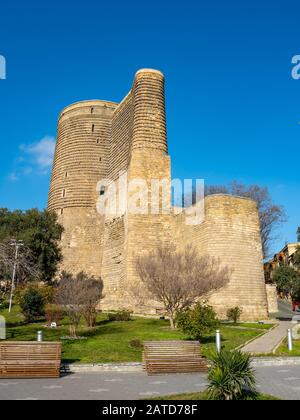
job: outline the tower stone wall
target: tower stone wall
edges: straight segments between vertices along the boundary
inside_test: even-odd
[[[237,306],[243,308],[243,319],[263,319],[267,317],[268,311],[266,290],[263,269],[263,258],[258,213],[256,203],[250,199],[220,194],[205,197],[205,220],[197,226],[187,226],[183,223],[182,234],[186,243],[191,243],[199,249],[199,253],[211,255],[218,259],[223,265],[228,267],[231,271],[229,284],[218,292],[214,293],[209,297],[209,301],[214,307],[222,319],[226,318],[227,309]]]
[[[161,304],[148,300],[141,305],[134,296],[134,288],[139,281],[135,269],[135,258],[141,252],[145,253],[164,243],[173,243],[180,247],[191,242],[201,253],[215,256],[232,270],[231,281],[226,287],[208,297],[221,317],[225,317],[228,307],[239,306],[243,308],[243,319],[255,319],[266,318],[268,314],[267,299],[263,273],[261,242],[256,204],[251,200],[223,195],[208,196],[205,200],[205,221],[197,226],[187,225],[185,213],[176,216],[171,212],[150,212],[150,199],[153,178],[158,181],[171,180],[171,166],[167,143],[164,80],[163,74],[157,70],[145,69],[136,73],[131,91],[120,104],[100,100],[79,102],[64,109],[58,120],[57,141],[48,202],[49,209],[57,212],[65,229],[61,241],[63,256],[62,269],[73,272],[85,271],[93,275],[102,277],[105,288],[105,299],[101,307],[108,309],[130,308],[137,312],[158,313],[161,309]],[[100,196],[99,182],[104,179],[118,182],[125,172],[128,186],[135,179],[145,182],[149,190],[147,198],[147,214],[132,214],[126,207],[115,215],[98,213],[96,206]],[[159,208],[166,201],[171,205],[171,191],[159,194]],[[128,190],[126,198],[130,199],[135,192]]]

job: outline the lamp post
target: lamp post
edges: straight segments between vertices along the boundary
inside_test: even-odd
[[[10,244],[10,245],[15,247],[15,253],[13,271],[12,278],[10,295],[9,304],[9,313],[11,312],[12,302],[14,289],[15,287],[15,282],[17,263],[19,251],[19,248],[24,245],[23,242],[23,241],[18,240],[18,241],[13,239]]]

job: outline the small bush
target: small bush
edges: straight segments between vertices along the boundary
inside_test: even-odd
[[[228,309],[227,313],[227,317],[229,321],[233,321],[235,325],[239,320],[240,318],[242,313],[242,309],[238,307],[236,307]]]
[[[251,366],[251,359],[249,355],[236,350],[232,351],[227,350],[223,350],[219,353],[217,353],[210,358],[211,365],[208,376],[209,385],[208,390],[209,399],[216,400],[238,400],[257,399],[257,395],[255,376],[253,368]]]
[[[218,327],[219,323],[215,312],[211,306],[198,303],[192,308],[178,313],[176,319],[177,326],[187,335],[189,339],[196,340],[200,340],[203,336],[208,334]]]
[[[139,349],[143,348],[143,342],[139,339],[132,339],[129,344],[131,348],[135,349]]]
[[[54,322],[57,324],[62,320],[64,316],[64,312],[62,308],[58,305],[52,304],[47,304],[45,308],[45,316],[47,323],[48,327],[49,326]]]
[[[26,322],[32,322],[41,316],[43,316],[45,312],[44,311],[45,304],[44,300],[44,296],[42,294],[38,289],[34,288],[28,288],[26,292],[22,297],[20,301],[21,312],[23,313]]]
[[[55,292],[55,288],[49,285],[33,282],[17,288],[14,295],[14,299],[15,303],[20,304],[23,299],[24,295],[26,294],[29,289],[32,290],[36,290],[43,296],[44,304],[49,304],[53,302]]]
[[[5,310],[3,309],[8,309],[9,307],[9,302],[7,301],[2,301],[0,304],[0,309]]]
[[[109,321],[121,321],[126,322],[124,321],[129,321],[131,320],[131,316],[132,312],[127,310],[123,310],[115,313],[109,313],[108,316]]]

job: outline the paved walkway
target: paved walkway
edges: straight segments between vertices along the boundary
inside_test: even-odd
[[[58,379],[10,379],[0,380],[0,400],[99,400],[135,400],[186,392],[195,392],[204,390],[207,386],[207,376],[203,374],[192,374],[148,376],[142,372],[123,373],[115,372],[103,373],[71,374]],[[283,365],[281,366],[255,366],[258,390],[284,399],[300,400],[300,365]]]
[[[276,313],[270,314],[271,317],[277,319],[284,321],[284,320],[287,321],[291,319],[295,314],[292,310],[291,304],[289,301],[282,299],[278,299],[278,312]]]
[[[295,325],[288,321],[278,321],[278,326],[263,335],[242,348],[242,351],[253,354],[268,354],[272,353],[281,342],[287,335],[287,329],[291,328]]]

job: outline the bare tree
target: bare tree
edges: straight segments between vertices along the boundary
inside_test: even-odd
[[[202,297],[225,286],[229,280],[229,269],[226,267],[221,267],[219,261],[208,256],[201,256],[193,246],[189,245],[182,250],[178,250],[172,245],[160,246],[154,251],[136,258],[136,270],[148,294],[155,300],[162,303],[170,319],[171,328],[175,328],[175,317],[177,312],[191,306]]]
[[[5,241],[0,243],[0,300],[4,299],[10,287],[12,274],[15,261],[15,250],[13,246],[11,246],[10,241]],[[35,262],[34,257],[31,250],[27,246],[23,245],[19,251],[16,267],[16,284],[18,285],[22,284],[27,281],[36,281],[40,279],[40,272],[36,263]]]
[[[279,225],[284,222],[286,217],[283,207],[274,203],[267,187],[261,187],[258,185],[248,185],[234,181],[227,186],[218,185],[214,185],[206,187],[205,194],[208,195],[220,193],[250,198],[256,201],[258,207],[261,231],[261,235],[264,258],[268,258],[270,255],[270,247],[272,243],[276,238],[275,232]]]
[[[99,304],[100,300],[104,298],[103,290],[104,286],[101,278],[97,278],[91,277],[84,273],[79,273],[77,276],[78,281],[82,283],[82,289],[81,296],[82,294],[81,311],[82,315],[84,318],[88,327],[94,327],[96,324],[96,308]]]
[[[70,322],[69,328],[71,337],[76,338],[77,336],[76,331],[82,316],[86,319],[88,326],[94,326],[96,319],[96,307],[100,300],[104,297],[102,293],[103,289],[103,280],[88,276],[86,273],[81,272],[75,276],[69,273],[63,272],[60,278],[55,299],[57,303],[63,306],[69,318]]]

